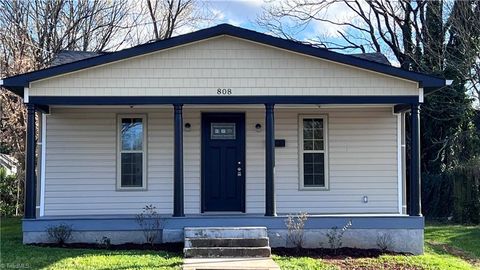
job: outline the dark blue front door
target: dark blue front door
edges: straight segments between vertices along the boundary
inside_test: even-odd
[[[242,113],[204,113],[202,116],[202,211],[240,211],[244,212],[245,208],[244,195],[245,191],[245,115]]]

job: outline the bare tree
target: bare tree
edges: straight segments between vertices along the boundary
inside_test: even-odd
[[[148,14],[145,19],[147,25],[152,24],[150,29],[152,34],[150,37],[156,40],[170,38],[175,34],[175,31],[187,28],[197,28],[203,24],[211,22],[214,18],[209,15],[209,9],[201,1],[195,0],[144,0]]]
[[[41,68],[49,65],[53,56],[61,50],[101,51],[115,48],[124,41],[117,34],[131,26],[124,22],[130,10],[128,0],[122,0],[109,2],[100,0],[82,0],[78,1],[72,0],[61,0],[55,1],[51,0],[21,1],[0,0],[0,26],[2,46],[4,53],[3,60],[6,66],[2,71],[2,75],[9,75],[25,71],[11,67],[17,59],[13,54],[19,52],[18,46],[24,47],[26,55],[33,57],[33,68]]]

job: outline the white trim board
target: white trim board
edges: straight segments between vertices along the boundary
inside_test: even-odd
[[[402,167],[403,169],[402,162],[402,143],[401,136],[402,132],[401,127],[402,127],[401,122],[401,114],[397,114],[397,168],[398,186],[397,190],[398,194],[398,210],[399,214],[402,214],[402,205],[403,205],[402,201],[403,193],[402,188],[403,184]]]
[[[46,187],[45,180],[46,171],[45,173],[46,165],[46,141],[47,119],[47,115],[43,113],[42,112],[41,123],[41,148],[40,181],[40,215],[41,217],[45,215],[45,185]]]

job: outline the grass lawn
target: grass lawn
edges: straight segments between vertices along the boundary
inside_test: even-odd
[[[21,227],[21,223],[19,219],[7,218],[2,218],[1,223],[1,232],[0,269],[71,269],[85,270],[90,269],[98,269],[102,270],[113,269],[125,270],[130,269],[180,269],[182,261],[181,254],[173,254],[164,252],[152,251],[117,251],[82,249],[72,249],[29,246],[22,244]]]
[[[0,269],[99,269],[103,270],[112,269],[124,270],[131,269],[180,269],[182,260],[181,254],[153,251],[116,251],[85,249],[73,249],[27,246],[21,244],[21,227],[19,218],[2,218],[1,223]],[[476,227],[435,225],[427,227],[425,232],[426,248],[425,254],[420,256],[384,255],[377,258],[345,259],[319,259],[304,257],[287,257],[273,256],[274,260],[285,270],[361,269],[480,269],[480,227]]]

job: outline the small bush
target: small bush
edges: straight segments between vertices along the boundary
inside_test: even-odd
[[[72,233],[72,226],[67,224],[62,223],[61,225],[47,227],[47,233],[51,241],[60,245],[62,245],[68,241],[71,237]]]
[[[303,247],[304,237],[304,227],[306,222],[308,218],[308,214],[305,212],[301,212],[295,215],[288,215],[286,220],[285,221],[286,226],[288,231],[287,232],[287,242],[293,244],[297,249],[301,249]]]
[[[389,249],[393,247],[393,244],[394,242],[390,234],[386,233],[379,233],[377,236],[377,240],[376,242],[378,247],[384,252],[388,251]]]
[[[343,246],[343,241],[342,243],[344,233],[353,225],[351,221],[352,220],[348,221],[346,225],[341,228],[339,228],[336,226],[332,228],[328,231],[326,235],[328,239],[328,243],[329,243],[331,249],[333,249],[335,254],[336,254],[338,249]]]
[[[161,234],[161,226],[162,224],[160,214],[156,211],[156,207],[152,205],[148,205],[143,208],[142,213],[136,215],[136,221],[139,225],[144,235],[146,242],[153,246],[156,240]]]
[[[100,248],[107,249],[107,250],[110,249],[111,245],[111,239],[109,237],[103,236],[101,240],[99,242],[98,240],[98,245]]]

